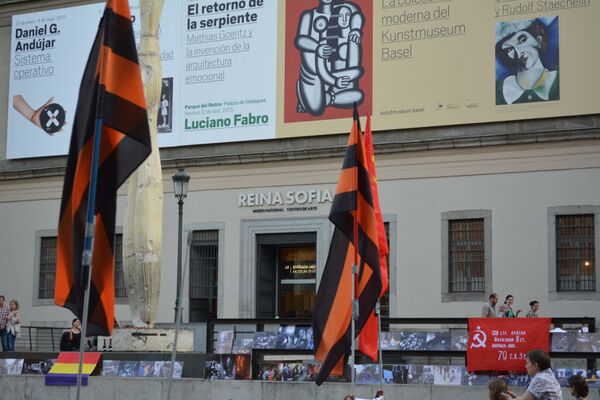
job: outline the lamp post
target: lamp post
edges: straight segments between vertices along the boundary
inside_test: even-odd
[[[177,282],[175,306],[175,313],[174,322],[177,323],[177,311],[179,306],[182,270],[182,238],[183,208],[184,200],[187,196],[188,186],[190,176],[185,173],[184,168],[179,168],[177,173],[172,176],[174,187],[174,193],[175,197],[178,201],[178,230],[177,265]]]

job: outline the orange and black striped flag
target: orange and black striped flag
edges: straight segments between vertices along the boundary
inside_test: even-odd
[[[356,290],[360,311],[356,326],[356,335],[360,332],[374,308],[381,292],[381,277],[376,218],[366,157],[359,125],[358,114],[355,108],[355,116],[335,196],[330,213],[329,218],[335,227],[327,260],[319,286],[313,313],[313,324],[315,344],[315,357],[323,364],[315,382],[319,385],[331,374],[341,375],[351,350],[352,338],[351,328],[352,308],[352,265],[356,262],[359,268]]]
[[[381,296],[383,296],[388,289],[389,283],[387,265],[387,256],[389,252],[381,208],[380,205],[375,162],[371,124],[371,116],[367,114],[367,121],[364,135],[365,151],[372,192],[373,201],[377,223],[377,228],[380,257],[380,265],[382,285]],[[379,339],[378,333],[379,327],[377,316],[373,312],[369,317],[358,339],[358,349],[374,361],[378,361]]]
[[[54,300],[56,304],[69,309],[81,319],[83,312],[83,301],[85,284],[82,263],[82,254],[84,247],[88,201],[90,196],[90,175],[95,135],[101,135],[94,212],[96,216],[93,245],[88,330],[88,335],[111,335],[114,324],[114,239],[117,189],[147,157],[151,151],[150,135],[147,118],[146,106],[128,2],[124,0],[108,0],[82,78],[73,126],[59,218],[56,280]],[[100,117],[102,121],[100,132],[95,132],[95,124]]]

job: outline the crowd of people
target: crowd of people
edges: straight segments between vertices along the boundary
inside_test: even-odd
[[[14,299],[10,300],[9,305],[5,306],[5,296],[0,295],[0,340],[3,351],[14,351],[15,339],[20,336],[20,330],[21,316],[18,301]]]
[[[490,293],[489,300],[482,308],[481,317],[496,318],[496,317],[509,318],[513,318],[518,317],[522,314],[523,310],[519,309],[515,311],[512,307],[514,303],[515,299],[513,295],[509,294],[505,297],[505,301],[502,305],[498,306],[498,300],[499,298],[497,293]],[[529,318],[534,318],[539,316],[540,303],[536,300],[529,301],[530,308],[524,317]]]

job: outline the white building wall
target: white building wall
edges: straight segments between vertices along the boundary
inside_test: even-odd
[[[515,295],[517,307],[525,309],[532,298],[541,301],[541,314],[548,316],[591,316],[600,319],[598,303],[592,294],[589,300],[550,300],[548,277],[548,208],[558,206],[600,205],[600,143],[574,142],[568,145],[540,145],[502,146],[479,149],[382,155],[377,159],[383,213],[396,217],[397,241],[391,248],[395,251],[396,267],[392,289],[391,315],[399,317],[461,317],[478,315],[481,302],[442,302],[442,262],[441,221],[443,212],[463,210],[490,210],[492,215],[492,287],[502,297],[509,293]],[[186,171],[191,175],[190,192],[184,206],[184,228],[188,230],[219,225],[224,226],[222,284],[219,317],[239,317],[240,302],[256,300],[239,298],[241,285],[250,284],[239,277],[240,266],[243,262],[241,220],[260,218],[249,208],[238,208],[237,200],[240,193],[265,191],[307,189],[329,189],[334,192],[342,159],[328,159],[311,162],[288,162],[249,164],[240,166],[192,167]],[[43,321],[70,321],[70,312],[54,306],[35,306],[36,231],[56,229],[63,177],[0,181],[0,294],[20,300],[25,324]],[[158,322],[172,322],[175,293],[177,206],[172,193],[171,170],[165,170],[163,175],[165,191],[163,264]],[[327,217],[330,204],[324,203],[316,211],[268,214],[269,219],[293,217]],[[129,317],[128,305],[117,305],[116,316],[119,321],[127,321]],[[125,200],[121,195],[118,202],[117,225],[122,225]]]

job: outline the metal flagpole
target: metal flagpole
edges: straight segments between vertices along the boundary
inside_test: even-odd
[[[170,400],[171,391],[173,379],[175,368],[175,364],[177,349],[179,330],[180,332],[182,308],[181,303],[182,302],[178,302],[176,313],[176,332],[175,330],[173,349],[171,356],[171,367],[169,379],[168,383],[167,400]],[[186,253],[184,265],[188,265],[190,245],[191,245],[192,234],[189,231],[187,239]],[[179,290],[177,294],[177,298],[181,299],[183,287],[185,280],[186,272],[188,268],[183,268],[183,271],[181,279],[181,285],[179,286]]]
[[[102,110],[102,102],[104,94],[104,90],[102,86],[99,87],[97,110],[97,117],[95,129],[91,168],[91,175],[89,189],[88,199],[87,220],[85,228],[85,237],[84,248],[82,256],[82,272],[81,276],[84,287],[84,298],[81,335],[79,354],[79,362],[77,378],[76,400],[80,400],[80,395],[83,367],[84,352],[86,341],[91,280],[92,272],[92,264],[93,244],[95,229],[95,203],[97,187],[97,180],[101,138],[102,132],[103,119],[101,114]]]
[[[380,390],[383,391],[383,363],[382,356],[381,335],[382,337],[381,330],[381,316],[380,301],[378,300],[376,304],[375,311],[377,315],[378,319],[378,353],[380,376]]]
[[[353,182],[354,188],[354,217],[353,226],[354,262],[352,266],[352,309],[351,332],[351,390],[352,396],[355,396],[355,364],[356,342],[356,322],[359,317],[359,303],[356,297],[356,290],[358,270],[358,202],[358,165],[356,165],[354,169],[354,178]],[[355,102],[354,107],[354,116],[356,123],[357,135],[361,135],[360,128],[360,121],[358,113],[357,105]],[[357,154],[356,160],[357,164],[359,158]],[[361,150],[358,148],[357,152]]]
[[[356,321],[358,319],[359,311],[359,304],[355,297],[356,287],[356,275],[358,271],[358,267],[355,262],[352,266],[352,309],[351,332],[352,337],[351,353],[351,392],[354,397],[355,393],[355,363],[356,341],[355,339]]]

